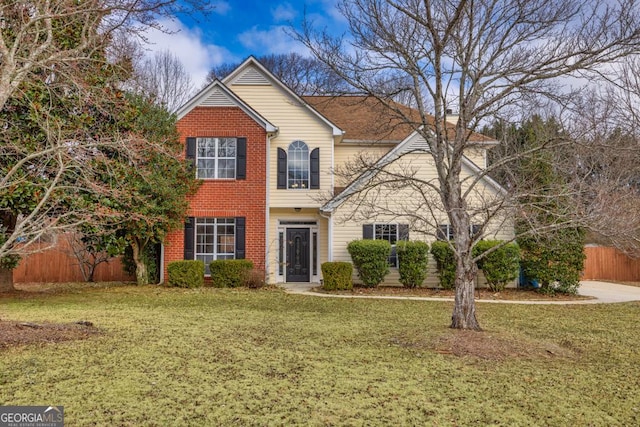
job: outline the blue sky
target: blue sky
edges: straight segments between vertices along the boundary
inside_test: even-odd
[[[337,0],[294,0],[272,1],[248,0],[218,0],[210,2],[215,8],[206,17],[179,17],[173,21],[162,21],[163,25],[174,33],[168,35],[154,30],[147,35],[152,44],[149,47],[150,52],[168,50],[176,54],[190,73],[196,87],[201,87],[208,71],[214,66],[229,62],[238,62],[252,54],[256,56],[293,52],[306,54],[305,48],[290,38],[284,30],[291,25],[299,26],[304,17],[305,7],[307,16],[313,21],[315,26],[340,34],[344,31],[344,19],[339,13],[336,7]]]

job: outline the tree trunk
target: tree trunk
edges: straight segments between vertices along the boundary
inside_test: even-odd
[[[136,239],[132,239],[131,243],[132,251],[132,257],[134,262],[136,266],[136,279],[137,285],[145,285],[149,284],[147,266],[143,257],[144,247],[141,242]]]
[[[454,309],[452,315],[452,319],[451,328],[458,329],[467,329],[480,331],[481,329],[476,317],[475,302],[474,298],[475,290],[475,280],[477,273],[477,269],[473,264],[472,259],[470,264],[463,262],[466,260],[462,260],[458,262],[458,267],[456,272],[455,289],[455,296]]]
[[[13,270],[9,269],[4,269],[0,268],[0,293],[5,292],[9,292],[15,290],[13,283]]]
[[[462,192],[460,181],[451,177],[448,182],[450,190],[446,193],[449,197],[447,206],[451,207],[449,216],[455,230],[455,258],[456,262],[455,295],[454,309],[452,315],[451,328],[460,329],[477,330],[481,329],[476,317],[475,302],[475,280],[477,276],[477,267],[473,259],[472,250],[472,239],[470,233],[471,223],[465,199],[461,196]],[[457,162],[458,177],[461,163]]]

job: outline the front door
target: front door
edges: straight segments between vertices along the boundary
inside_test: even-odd
[[[310,271],[309,267],[310,259],[310,247],[309,240],[310,232],[308,228],[288,228],[286,231],[286,282],[310,282]]]

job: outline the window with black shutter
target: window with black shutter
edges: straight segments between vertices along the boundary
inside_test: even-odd
[[[194,253],[195,245],[195,234],[194,230],[195,222],[195,217],[190,217],[185,221],[184,228],[184,260],[195,260],[195,251]]]
[[[387,240],[391,245],[391,253],[388,259],[389,265],[397,267],[398,263],[397,259],[396,244],[398,240],[409,240],[409,228],[408,224],[393,224],[378,223],[374,224],[363,224],[363,239]]]
[[[310,189],[320,189],[320,155],[319,148],[316,148],[310,152]]]
[[[236,159],[236,179],[242,180],[246,179],[246,172],[247,150],[247,138],[237,138]]]
[[[277,189],[287,189],[287,154],[285,150],[281,148],[277,148]]]
[[[245,243],[246,239],[246,221],[245,217],[235,217],[235,259],[245,259],[246,253]]]

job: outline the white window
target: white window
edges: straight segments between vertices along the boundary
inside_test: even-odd
[[[234,179],[236,175],[236,158],[237,138],[197,138],[196,154],[197,178],[202,179]]]
[[[442,224],[438,226],[437,237],[438,240],[446,240],[450,241],[454,240],[455,229],[452,225],[448,224]],[[469,233],[470,237],[475,238],[481,231],[482,227],[476,224],[470,225]]]
[[[235,220],[232,218],[197,218],[195,224],[196,243],[195,254],[195,259],[203,261],[205,266],[205,274],[210,274],[209,263],[214,260],[227,259],[235,259]]]
[[[288,173],[287,188],[292,189],[309,189],[309,150],[307,145],[302,141],[295,141],[290,144],[288,151],[288,162],[287,169]]]
[[[399,239],[399,229],[398,224],[374,224],[374,240],[386,240],[391,244],[392,248],[391,253],[388,259],[389,265],[396,267],[398,264],[396,248],[396,243]]]

